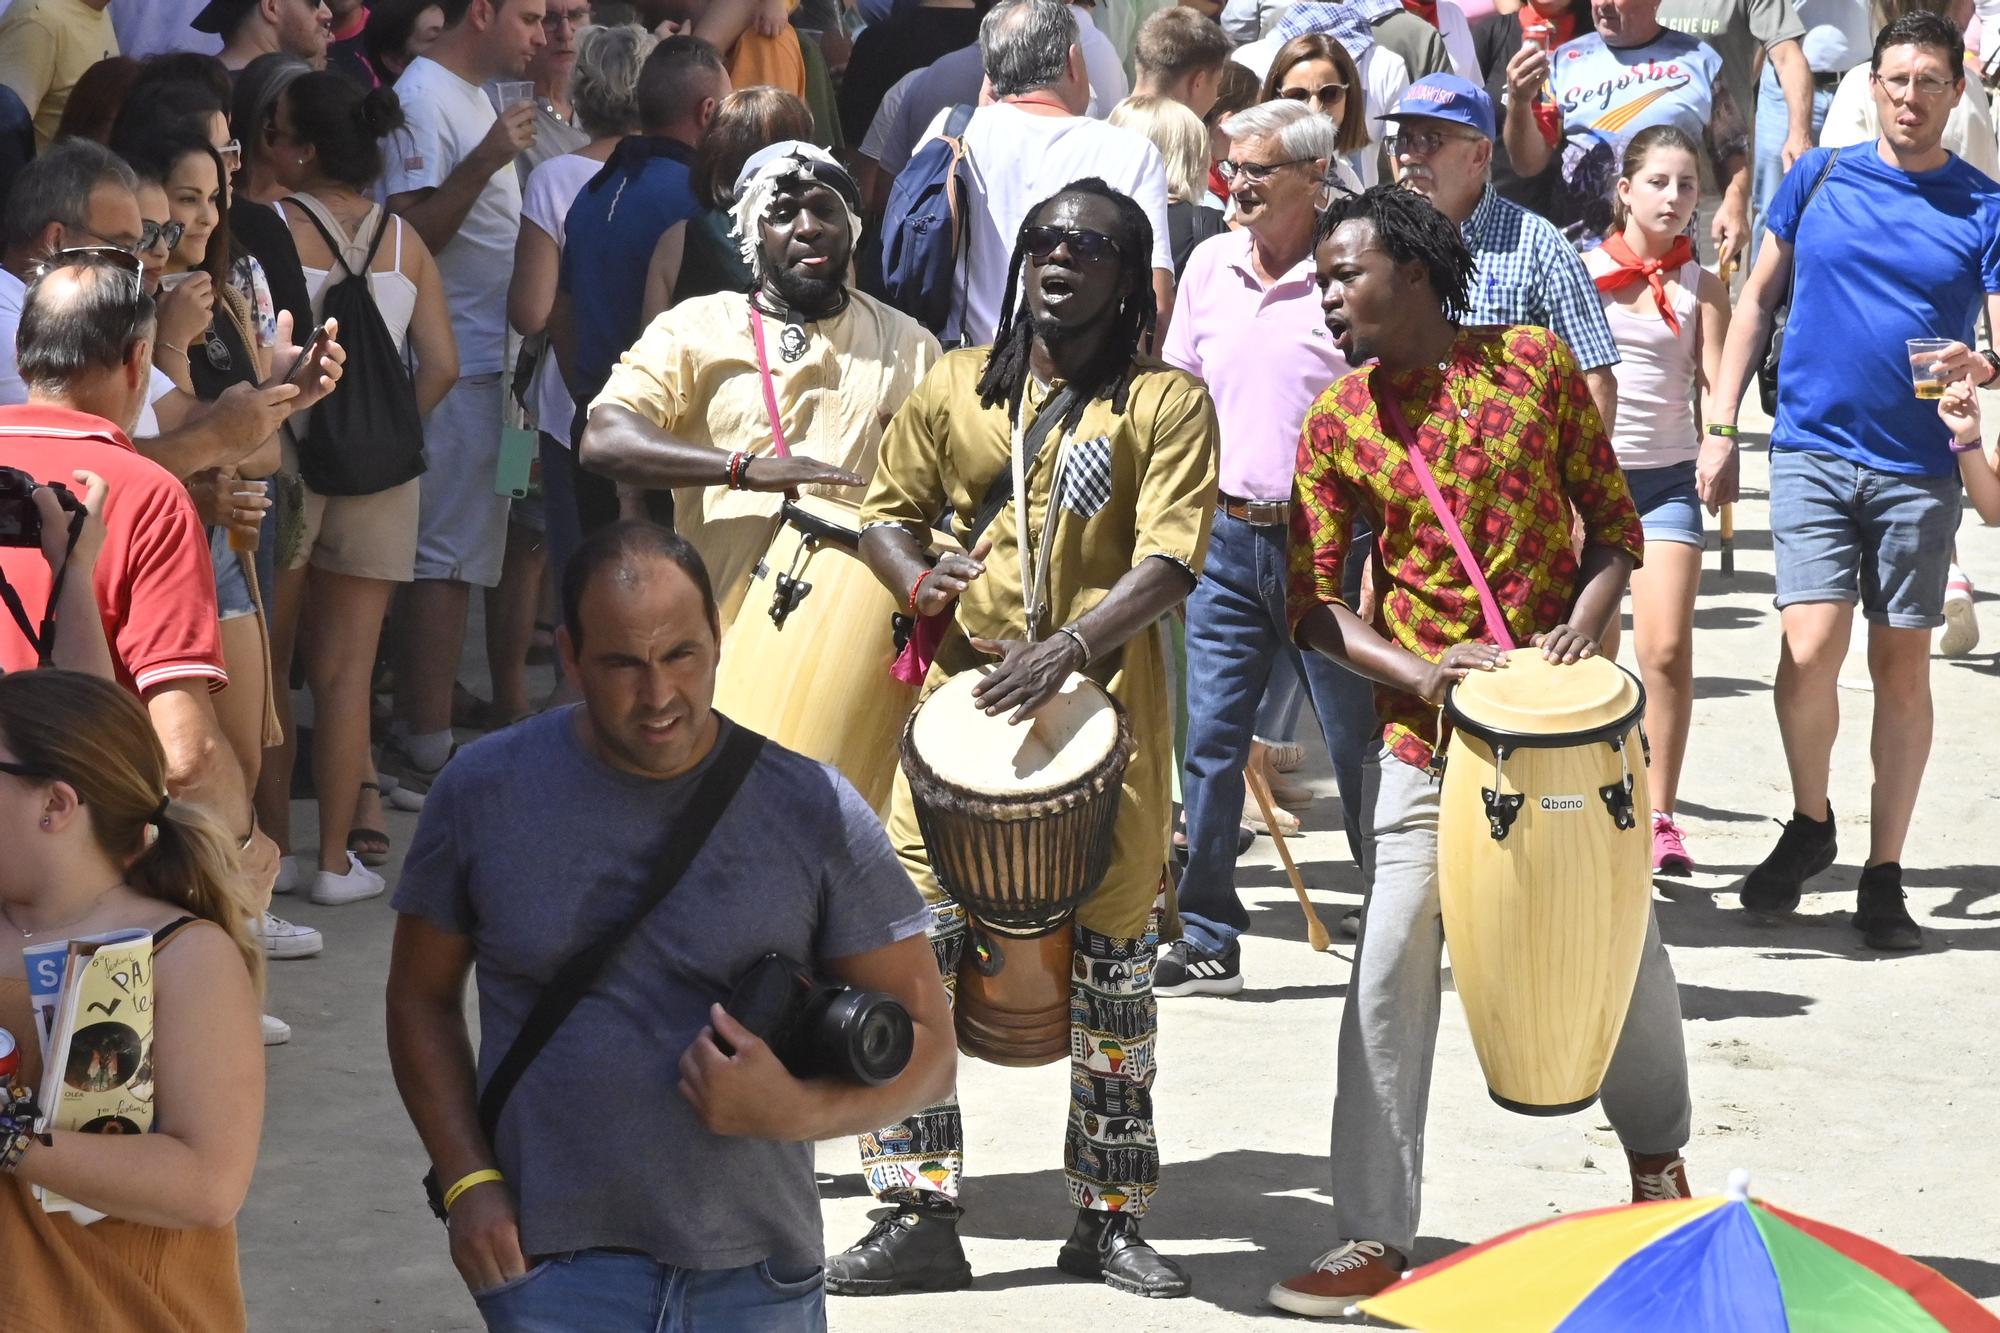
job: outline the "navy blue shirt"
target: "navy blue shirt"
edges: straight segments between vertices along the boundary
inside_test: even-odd
[[[587,403],[601,389],[612,367],[641,334],[645,283],[651,257],[663,232],[702,211],[691,189],[692,149],[671,139],[634,137],[626,140],[601,173],[579,193],[567,216],[559,280],[561,289],[570,295],[577,369],[587,388],[576,400]]]
[[[1955,155],[1932,172],[1909,173],[1883,162],[1873,141],[1845,148],[1808,208],[1805,202],[1833,150],[1815,149],[1802,156],[1781,183],[1765,221],[1770,232],[1794,248],[1794,287],[1781,357],[1778,413],[1771,437],[1773,447],[1822,452],[1871,470],[1895,475],[1945,477],[1957,471],[1935,403],[1915,398],[1905,339],[1933,337],[1972,342],[1982,294],[2000,291],[2000,186]]]

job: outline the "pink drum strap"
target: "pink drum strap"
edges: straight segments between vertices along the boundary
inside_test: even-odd
[[[750,325],[760,376],[763,395],[776,455],[781,458],[789,456],[789,449],[781,424],[779,407],[767,358],[762,315],[752,298],[749,302]]]
[[[1420,485],[1459,561],[1474,585],[1490,633],[1500,648],[1510,651],[1516,647],[1490,586],[1468,545],[1458,517],[1449,507],[1405,417],[1386,385],[1381,385],[1377,398],[1383,420],[1405,446]]]

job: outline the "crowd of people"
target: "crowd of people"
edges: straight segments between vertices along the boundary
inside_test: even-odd
[[[1793,803],[1778,843],[1737,889],[1746,910],[1783,917],[1838,854],[1828,775],[1850,652],[1874,684],[1871,809],[1853,925],[1870,950],[1921,948],[1900,868],[1932,737],[1931,656],[1971,653],[1980,631],[1953,540],[1965,506],[2000,523],[2000,463],[1976,391],[2000,379],[2000,150],[1985,75],[2000,65],[2000,19],[1965,0],[185,0],[0,0],[0,823],[0,917],[22,946],[122,929],[150,932],[158,964],[154,1132],[128,1139],[46,1128],[23,957],[0,947],[0,1022],[21,1048],[0,1092],[0,1234],[23,1320],[104,1329],[244,1328],[233,1225],[255,1162],[278,968],[328,941],[271,910],[274,894],[337,907],[387,893],[391,808],[421,815],[396,881],[387,1060],[427,1155],[453,1259],[491,1329],[561,1328],[823,1327],[826,1298],[962,1288],[963,1119],[953,1080],[956,978],[987,946],[943,874],[907,773],[868,796],[860,769],[803,757],[714,708],[728,627],[771,599],[767,554],[794,501],[844,515],[852,554],[902,609],[895,678],[929,692],[978,669],[977,707],[1023,720],[1083,675],[1116,702],[1133,735],[1105,871],[1061,931],[1070,952],[1063,1272],[1145,1297],[1187,1295],[1188,1274],[1140,1233],[1163,1172],[1154,1127],[1158,1000],[1245,989],[1236,863],[1258,834],[1299,830],[1307,706],[1331,764],[1348,850],[1370,885],[1336,1051],[1332,1248],[1269,1292],[1281,1310],[1328,1317],[1397,1280],[1414,1246],[1439,992],[1438,783],[1444,692],[1521,643],[1559,665],[1617,653],[1626,611],[1646,700],[1654,873],[1700,868],[1677,814],[1696,694],[1695,613],[1710,525],[1738,499],[1742,397],[1764,393],[1780,639],[1774,703]],[[1634,994],[1602,1091],[1637,1201],[1688,1197],[1689,1088],[1672,962],[1649,918]],[[721,1002],[767,954],[904,1007],[912,1043],[901,1073],[870,1084],[802,1072]],[[857,1135],[877,1223],[844,1250],[822,1238],[810,1144]],[[611,1068],[588,1135],[561,1132],[579,1080]],[[760,690],[814,694],[816,662],[758,663]],[[41,1209],[39,1187],[109,1215],[95,1226]],[[460,680],[476,621],[490,697]],[[316,803],[316,842],[293,838],[293,800]]]

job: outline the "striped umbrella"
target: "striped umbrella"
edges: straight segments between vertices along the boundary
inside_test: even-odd
[[[1724,1196],[1648,1203],[1576,1213],[1533,1224],[1418,1269],[1380,1295],[1358,1302],[1361,1312],[1426,1333],[1792,1333],[2000,1333],[2000,1320],[1936,1271],[1863,1237],[1749,1198],[1747,1172],[1738,1170]]]

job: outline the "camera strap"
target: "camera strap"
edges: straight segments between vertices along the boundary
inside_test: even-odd
[[[4,602],[19,629],[37,655],[38,667],[46,669],[52,665],[55,635],[54,630],[56,614],[62,591],[86,517],[81,509],[71,513],[63,563],[53,577],[39,632],[30,619],[18,593],[0,572],[0,602]]]
[[[529,1014],[478,1100],[478,1118],[489,1145],[494,1142],[505,1102],[531,1062],[635,934],[643,921],[655,911],[682,879],[752,769],[767,743],[765,736],[733,723],[720,751],[667,836],[648,892],[630,915],[566,961],[538,995]],[[433,1171],[425,1180],[434,1211],[443,1219]]]

